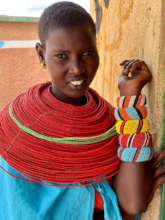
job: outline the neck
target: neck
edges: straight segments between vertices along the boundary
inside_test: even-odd
[[[86,96],[84,95],[79,98],[71,98],[60,94],[60,96],[56,93],[55,92],[53,88],[53,84],[50,89],[51,92],[54,97],[61,101],[72,105],[79,106],[85,105],[87,101]]]

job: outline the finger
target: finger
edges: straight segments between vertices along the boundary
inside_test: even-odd
[[[124,68],[125,68],[131,63],[136,60],[134,59],[130,60],[126,60],[123,64]]]
[[[138,73],[143,73],[143,75],[145,75],[146,77],[146,75],[151,78],[151,76],[152,76],[150,71],[148,67],[145,63],[144,61],[139,60],[139,62],[138,62],[133,65],[132,66],[131,72],[132,70],[133,74],[135,71],[136,75]]]
[[[131,70],[132,66],[133,66],[137,63],[141,61],[138,59],[135,60],[135,59],[132,60],[128,61],[123,64],[123,69],[122,74],[129,75],[127,74],[132,73]]]
[[[121,67],[122,66],[124,65],[124,66],[131,62],[135,60],[136,59],[133,59],[129,60],[125,60],[120,63]]]
[[[137,62],[138,64],[139,60],[132,60],[132,61],[128,63],[123,67],[129,70],[130,72],[133,65],[134,66]]]
[[[153,163],[152,167],[154,168],[155,167],[161,162],[165,159],[165,149],[162,150],[156,155],[155,156],[153,159]]]
[[[121,73],[121,75],[123,75],[128,76],[129,72],[129,70],[125,68],[124,67]]]
[[[153,198],[155,192],[158,188],[160,186],[164,184],[165,182],[165,175],[160,176],[159,179],[158,177],[154,183],[152,192],[150,193],[148,202],[150,202]]]
[[[154,186],[154,190],[155,190],[160,186],[165,183],[165,175],[161,175],[163,176],[158,177],[155,182]]]
[[[135,62],[134,58],[133,60],[125,60],[125,62],[123,62],[123,69],[121,74],[124,75],[128,75],[130,71],[129,70],[128,66],[132,66],[130,65]]]
[[[129,62],[129,60],[125,60],[121,62],[120,65],[123,65],[127,62]]]
[[[136,73],[137,74],[140,69],[141,71],[144,64],[144,61],[137,60],[137,62],[135,62],[130,66],[130,70],[132,73]]]
[[[162,165],[161,165],[155,169],[154,174],[154,178],[156,178],[164,174],[165,174],[165,164],[164,164]]]

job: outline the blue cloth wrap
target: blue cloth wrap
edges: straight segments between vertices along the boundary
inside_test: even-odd
[[[1,191],[0,204],[0,220],[21,220],[19,219],[28,220],[92,220],[93,218],[95,195],[94,187],[98,190],[103,200],[104,212],[104,219],[107,220],[122,220],[122,219],[118,205],[117,198],[114,192],[107,181],[102,182],[97,184],[93,184],[88,186],[74,187],[57,187],[45,186],[41,184],[37,183],[31,183],[27,182],[14,178],[5,172],[0,168],[0,187]],[[10,166],[0,157],[0,165],[6,170],[14,175],[20,177],[24,177]]]

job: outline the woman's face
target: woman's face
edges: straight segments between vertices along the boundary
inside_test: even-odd
[[[96,73],[99,63],[99,59],[96,46],[96,37],[94,33],[89,28],[85,26],[77,26],[73,27],[59,28],[49,31],[47,39],[45,43],[45,47],[43,50],[43,57],[44,59],[52,80],[52,93],[60,100],[69,103],[74,104],[79,102],[81,98],[85,93],[93,79]]]

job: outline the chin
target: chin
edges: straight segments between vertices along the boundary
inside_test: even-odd
[[[79,99],[86,94],[87,90],[84,91],[80,92],[79,92],[75,94],[70,94],[68,97],[71,99]]]

